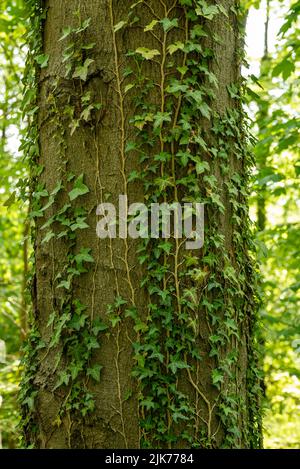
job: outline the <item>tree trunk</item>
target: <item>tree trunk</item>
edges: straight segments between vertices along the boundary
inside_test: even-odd
[[[24,428],[27,442],[41,448],[105,448],[256,447],[260,445],[259,384],[254,334],[256,311],[254,266],[249,251],[251,244],[246,198],[250,164],[240,94],[240,60],[238,25],[234,0],[209,3],[191,0],[155,0],[144,2],[102,0],[68,1],[49,0],[42,3],[47,15],[42,24],[42,48],[36,60],[42,67],[38,77],[38,127],[40,152],[33,163],[32,218],[36,219],[35,242],[35,275],[33,281],[33,322],[26,378],[23,385]],[[119,194],[127,195],[129,202],[201,202],[205,204],[205,244],[201,250],[188,251],[179,239],[100,239],[96,237],[97,205],[111,201],[117,208]]]

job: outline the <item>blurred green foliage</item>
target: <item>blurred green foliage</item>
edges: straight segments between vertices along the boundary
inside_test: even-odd
[[[300,448],[300,334],[299,293],[300,280],[299,267],[299,207],[300,203],[299,190],[300,159],[299,150],[299,61],[300,37],[299,24],[300,0],[291,3],[279,34],[275,53],[270,54],[262,60],[260,77],[250,85],[249,106],[254,117],[253,133],[259,139],[255,149],[257,167],[251,204],[253,216],[258,222],[257,243],[263,277],[262,290],[264,305],[261,312],[263,334],[266,399],[264,423],[266,448]],[[25,24],[24,4],[22,0],[0,0],[0,182],[0,339],[5,340],[7,349],[7,359],[5,364],[0,364],[0,395],[2,399],[0,410],[0,431],[3,447],[15,448],[18,444],[18,428],[19,416],[17,404],[17,393],[19,380],[22,337],[25,331],[23,322],[24,310],[24,226],[27,207],[18,197],[22,191],[18,181],[26,179],[26,168],[18,149],[20,136],[24,125],[21,121],[22,78],[26,48],[24,44]],[[274,9],[286,8],[287,1],[270,0],[271,16]],[[243,0],[246,8],[261,7],[261,0]]]
[[[7,351],[6,364],[0,364],[0,394],[2,402],[0,409],[0,434],[2,434],[3,447],[16,448],[18,443],[18,432],[17,428],[19,417],[17,402],[17,394],[19,378],[20,349],[21,341],[21,311],[24,307],[23,288],[24,279],[23,256],[23,239],[25,206],[16,201],[18,194],[18,179],[24,177],[26,170],[18,152],[19,136],[22,130],[20,108],[22,97],[22,79],[24,56],[25,52],[22,48],[22,40],[25,30],[23,20],[24,14],[22,1],[13,0],[7,1],[0,0],[0,7],[0,139],[0,286],[0,339],[5,340]]]
[[[258,140],[255,150],[257,166],[252,204],[258,223],[257,241],[259,249],[263,279],[262,291],[264,302],[262,313],[265,361],[266,409],[264,421],[265,448],[300,448],[300,321],[299,308],[300,296],[299,292],[300,282],[299,260],[300,248],[299,235],[300,219],[299,215],[300,203],[299,177],[300,173],[300,136],[299,132],[300,122],[299,112],[300,106],[299,85],[300,31],[299,26],[300,0],[291,3],[278,35],[275,53],[266,51],[261,63],[260,85],[253,88],[255,95],[251,95],[252,105],[255,109],[254,126],[253,131]],[[271,16],[273,8],[287,7],[287,3],[273,0],[269,2]]]

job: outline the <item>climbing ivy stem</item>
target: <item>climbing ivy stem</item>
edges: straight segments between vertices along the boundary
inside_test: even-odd
[[[128,442],[126,432],[126,426],[124,416],[123,402],[122,395],[120,376],[120,369],[119,365],[120,361],[120,356],[122,352],[122,350],[120,347],[120,326],[119,323],[117,327],[116,342],[117,354],[114,360],[115,360],[115,364],[117,379],[118,401],[119,399],[119,412],[122,428],[122,434],[123,436],[126,449],[128,449]]]
[[[193,379],[192,375],[189,368],[187,368],[187,372],[190,384],[193,386],[196,391],[206,404],[207,406],[208,411],[207,432],[208,442],[212,441],[211,440],[211,431],[212,433],[211,427],[211,423],[212,419],[213,411],[216,405],[215,403],[212,407],[211,403],[204,393],[203,393]]]
[[[180,244],[178,238],[179,237],[175,237],[175,242],[176,246],[175,250],[174,269],[175,285],[178,310],[179,315],[181,315],[181,300],[180,283],[178,275],[179,271],[179,260]],[[171,154],[172,158],[171,162],[172,166],[172,177],[174,188],[174,198],[176,203],[178,203],[178,193],[176,177],[175,146],[174,140],[172,140],[171,145]],[[173,122],[172,129],[174,131],[177,125],[178,120],[182,103],[182,94],[180,93],[177,104],[176,108]],[[188,21],[186,16],[185,27],[185,36],[186,42],[188,39]],[[185,52],[184,54],[182,67],[185,67],[187,59],[187,53]],[[175,226],[178,226],[179,222],[177,218],[177,212],[175,209]]]
[[[125,131],[126,119],[124,105],[124,101],[125,97],[122,91],[122,86],[121,88],[122,80],[120,74],[120,69],[119,56],[116,35],[114,25],[113,2],[109,0],[109,6],[111,25],[113,39],[114,61],[115,67],[116,89],[118,95],[119,101],[118,107],[120,112],[120,147],[121,169],[121,173],[123,181],[124,195],[128,197],[128,183],[126,173],[126,154],[125,150],[126,142],[126,129]],[[125,237],[124,242],[125,251],[123,260],[126,270],[126,278],[131,294],[131,302],[134,307],[136,302],[135,297],[135,290],[133,286],[129,265],[129,250],[130,250],[127,237]],[[126,208],[125,218],[127,221],[127,206]]]

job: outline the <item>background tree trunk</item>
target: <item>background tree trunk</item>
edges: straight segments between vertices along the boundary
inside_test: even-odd
[[[36,219],[35,254],[36,272],[33,284],[34,325],[29,362],[31,370],[24,408],[26,416],[25,429],[27,441],[41,448],[117,448],[160,447],[257,447],[260,443],[259,413],[257,401],[259,390],[253,345],[253,334],[256,310],[253,265],[250,257],[246,194],[249,162],[239,95],[240,61],[238,26],[234,0],[222,0],[220,11],[215,3],[170,0],[142,2],[132,9],[132,1],[93,0],[64,2],[49,0],[42,3],[48,15],[43,23],[43,55],[38,61],[49,60],[47,68],[43,62],[39,80],[39,130],[40,154],[33,198],[33,215]],[[101,240],[96,237],[96,208],[102,202],[110,201],[117,206],[119,194],[127,194],[130,202],[192,200],[206,203],[206,237],[204,249],[197,252],[185,252],[174,239],[167,246],[160,240],[153,240],[142,248],[139,240]],[[190,80],[184,89],[171,92],[169,87],[184,81],[184,76]],[[180,150],[191,156],[189,161],[180,160]],[[135,180],[135,172],[147,174],[142,181]],[[157,184],[150,198],[146,192]],[[189,41],[191,50],[181,48]]]

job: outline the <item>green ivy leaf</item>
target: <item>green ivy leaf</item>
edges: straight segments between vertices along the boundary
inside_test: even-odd
[[[154,20],[152,21],[144,28],[144,32],[152,31],[154,27],[155,27],[158,22],[158,20]]]
[[[93,333],[96,337],[98,336],[100,332],[104,332],[105,331],[109,328],[106,324],[102,322],[100,318],[97,318],[97,319],[93,321],[92,327],[92,331]]]
[[[144,59],[148,60],[152,60],[155,56],[160,55],[160,53],[157,49],[153,49],[151,50],[147,48],[143,47],[137,48],[135,52],[141,55]]]
[[[136,170],[132,171],[129,175],[127,180],[129,181],[127,182],[132,182],[138,179],[139,179],[140,176]]]
[[[80,196],[84,195],[90,192],[89,188],[83,183],[83,180],[84,176],[82,173],[75,182],[73,190],[69,192],[69,197],[71,201],[75,200],[76,199]]]
[[[178,369],[188,369],[191,367],[188,364],[183,361],[179,360],[173,360],[175,361],[171,361],[171,362],[168,367],[169,367],[173,374],[175,374],[176,373]]]
[[[72,380],[74,381],[82,370],[83,370],[83,366],[82,363],[72,363],[69,368],[69,369],[71,373]]]
[[[45,211],[53,205],[55,200],[54,201],[54,196],[51,195],[49,198],[49,199],[48,203],[42,208],[43,213]]]
[[[72,32],[73,31],[71,27],[69,26],[64,28],[63,29],[63,34],[60,38],[59,41],[61,41],[67,38]]]
[[[154,121],[153,125],[154,129],[160,128],[164,122],[171,122],[171,113],[167,112],[158,112],[154,117]]]
[[[215,370],[212,370],[212,380],[213,384],[219,388],[220,388],[220,384],[223,383],[224,379],[224,377],[223,372],[217,369],[213,369]]]
[[[98,349],[100,346],[96,338],[97,337],[92,336],[88,336],[88,338],[86,340],[87,349],[90,350],[94,349]]]
[[[76,314],[72,317],[72,318],[68,325],[69,327],[78,331],[85,326],[86,320],[88,317],[87,315],[83,314],[80,315]]]
[[[198,161],[196,164],[196,171],[198,175],[199,175],[206,171],[209,171],[210,167],[208,163],[209,162],[203,161]]]
[[[68,386],[71,376],[70,374],[65,371],[61,371],[63,372],[60,372],[58,381],[54,389],[55,390],[59,387],[63,385]]]
[[[210,119],[210,107],[204,102],[199,105],[199,109],[202,115],[208,119]]]
[[[123,28],[127,23],[126,21],[121,21],[114,26],[114,31],[115,33]]]
[[[214,5],[209,5],[204,1],[202,1],[202,7],[197,7],[195,11],[198,16],[201,16],[209,20],[211,20],[219,13],[219,9],[218,6]]]
[[[48,242],[53,238],[55,237],[55,233],[54,233],[51,231],[49,231],[45,237],[43,239],[41,243],[42,245]]]
[[[163,27],[164,32],[168,32],[169,31],[175,27],[178,27],[178,20],[179,19],[175,18],[172,20],[168,19],[170,18],[165,18],[160,21]]]
[[[79,253],[75,256],[74,257],[75,262],[78,264],[82,264],[83,262],[92,263],[94,262],[94,260],[92,256],[90,255],[91,249],[86,248],[82,248]]]
[[[154,403],[156,402],[154,402],[152,397],[148,397],[147,399],[142,400],[140,404],[141,404],[141,406],[146,408],[148,410],[152,408],[154,409],[154,408],[158,405]]]
[[[48,65],[49,59],[49,55],[47,54],[41,54],[36,57],[36,61],[38,64],[42,69],[47,67]]]
[[[77,66],[72,76],[74,78],[79,78],[83,81],[86,81],[87,79],[89,69],[90,65],[95,61],[92,59],[86,59],[83,65]]]
[[[87,369],[87,376],[89,376],[93,378],[96,382],[100,382],[100,379],[101,371],[103,368],[104,367],[98,364],[96,364],[91,367]]]
[[[183,42],[179,41],[177,41],[177,42],[168,46],[168,49],[167,49],[170,55],[174,54],[176,51],[180,50],[184,50],[184,48],[185,46]]]
[[[121,297],[119,296],[118,296],[115,301],[115,305],[117,309],[118,308],[128,303],[127,302],[127,301]]]
[[[72,231],[76,231],[78,229],[84,229],[89,228],[89,225],[85,222],[85,218],[77,218],[76,221],[76,223],[72,224],[70,227]]]
[[[131,83],[132,84],[128,84],[125,86],[125,90],[124,90],[126,94],[129,90],[130,90],[135,87],[135,84]]]

